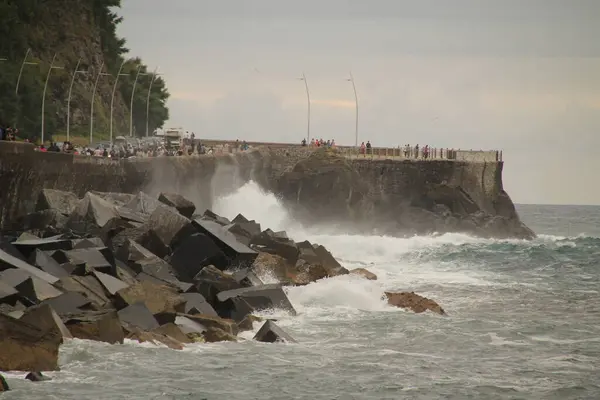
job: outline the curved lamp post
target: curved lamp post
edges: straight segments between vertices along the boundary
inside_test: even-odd
[[[45,125],[45,104],[46,94],[47,88],[52,70],[57,69],[64,69],[63,67],[59,67],[54,65],[55,60],[56,60],[57,55],[56,53],[53,57],[47,74],[45,83],[43,91],[42,108],[41,131],[41,142],[43,145],[44,141]]]
[[[352,74],[352,72],[350,72],[350,78],[346,80],[352,83],[355,99],[355,107],[356,111],[355,122],[355,147],[358,147],[358,129],[359,111],[359,107],[357,93],[354,78]]]
[[[150,136],[149,135],[149,121],[150,101],[151,93],[154,82],[156,80],[157,76],[161,75],[163,75],[158,73],[158,67],[157,67],[152,75],[152,78],[150,82],[147,95],[146,114],[146,137]]]
[[[116,75],[114,84],[111,97],[110,112],[110,142],[112,145],[113,137],[113,122],[114,100],[115,94],[117,87],[118,82],[120,76],[125,76],[128,74],[122,74],[122,71],[124,66],[128,60],[126,58],[122,63]]]
[[[70,137],[70,115],[71,117],[70,109],[72,93],[72,91],[77,74],[81,74],[82,73],[86,75],[87,71],[78,70],[81,63],[81,57],[78,61],[74,71],[72,77],[68,94],[67,107],[67,141],[69,141]]]
[[[22,63],[20,69],[16,84],[15,90],[15,94],[18,95],[18,92],[22,75],[25,65],[36,65],[39,63],[35,62],[31,62],[27,61],[28,58],[31,53],[31,49],[27,49],[27,51]]]
[[[303,76],[297,79],[304,81],[306,91],[307,101],[307,144],[311,143],[310,142],[310,123],[311,109],[310,94],[308,85],[306,77],[303,71],[302,75]]]
[[[96,77],[93,89],[91,104],[90,117],[90,146],[93,142],[93,133],[94,113],[95,97],[99,80],[101,76],[107,76],[111,75],[107,73],[103,73],[102,71],[104,67],[104,62],[103,60],[100,66],[99,71]]]
[[[129,136],[132,137],[133,135],[133,107],[135,92],[138,80],[140,75],[149,75],[146,73],[141,73],[142,64],[140,64],[137,69],[137,71],[135,79],[133,84],[130,102],[130,129]]]

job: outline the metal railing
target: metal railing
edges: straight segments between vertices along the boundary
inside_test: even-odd
[[[492,150],[459,150],[444,148],[429,148],[428,150],[402,147],[390,148],[375,147],[371,148],[359,149],[351,147],[341,147],[337,150],[348,158],[357,159],[382,159],[399,160],[415,160],[430,161],[443,160],[473,162],[493,162],[502,161],[502,151]]]

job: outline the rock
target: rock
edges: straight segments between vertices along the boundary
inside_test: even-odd
[[[397,307],[409,309],[417,313],[421,313],[428,310],[441,315],[447,315],[440,305],[434,301],[418,295],[413,292],[403,292],[399,293],[385,292],[385,295],[389,304]]]
[[[115,208],[120,219],[129,222],[143,224],[147,222],[150,215],[139,212],[132,210],[129,208],[117,205]]]
[[[110,275],[94,270],[92,273],[96,278],[103,286],[109,294],[114,295],[120,290],[125,289],[129,287],[126,283]]]
[[[169,260],[171,265],[180,279],[187,281],[191,281],[205,266],[210,265],[216,266],[219,270],[224,270],[228,268],[230,264],[228,257],[221,250],[207,235],[196,233],[183,240],[175,250]]]
[[[60,318],[51,306],[47,304],[44,304],[27,309],[20,319],[20,321],[27,323],[45,332],[52,332],[53,334],[60,335],[63,339],[68,338],[72,338],[73,336]]]
[[[297,342],[288,334],[272,321],[268,319],[259,330],[254,337],[254,341],[255,340],[268,343],[283,342],[294,343]]]
[[[10,389],[7,382],[5,378],[0,373],[0,392],[9,391]]]
[[[224,230],[225,229],[234,235],[239,242],[249,247],[252,237],[260,233],[260,225],[254,222],[246,222],[244,223],[234,223],[224,226]]]
[[[210,343],[215,342],[229,341],[233,342],[237,342],[237,337],[230,334],[218,328],[211,327],[206,330],[203,334],[205,341]]]
[[[137,328],[131,328],[128,333],[127,336],[128,339],[135,340],[141,343],[150,342],[154,344],[161,343],[165,345],[171,349],[178,350],[182,350],[183,346],[180,342],[168,336],[158,332],[154,331],[143,331]]]
[[[58,211],[64,215],[70,215],[77,205],[80,199],[73,193],[63,191],[50,189],[42,189],[39,194],[35,209],[35,211],[41,211],[49,209],[53,209]]]
[[[255,322],[262,322],[263,320],[262,318],[255,316],[251,314],[247,314],[238,324],[238,328],[240,332],[246,331],[250,331],[254,329],[253,324]]]
[[[125,207],[141,213],[148,214],[152,214],[155,210],[164,205],[159,200],[150,196],[143,192],[139,192],[135,197],[125,204]]]
[[[185,299],[170,287],[163,285],[158,285],[148,281],[144,281],[132,286],[119,290],[116,294],[115,303],[118,308],[122,308],[133,305],[137,303],[143,303],[153,315],[167,312],[172,313],[176,312],[175,308],[185,302]]]
[[[49,274],[58,278],[69,276],[68,272],[65,268],[61,267],[59,263],[47,252],[37,249],[30,257],[30,264],[34,265],[43,271]]]
[[[63,231],[68,221],[68,217],[64,215],[58,210],[52,209],[48,209],[28,214],[17,219],[14,225],[18,230],[37,232],[52,235]]]
[[[216,308],[221,305],[216,296],[221,292],[244,287],[239,283],[230,275],[226,274],[215,267],[211,265],[202,269],[194,279],[196,289],[198,293],[202,294],[209,304],[211,304],[218,314],[219,310]]]
[[[189,236],[197,232],[191,220],[178,213],[175,209],[166,206],[162,206],[155,209],[152,213],[145,227],[150,231],[154,232],[158,238],[165,247],[173,249],[183,240]]]
[[[230,309],[240,312],[241,310],[235,300],[239,298],[249,305],[255,310],[260,310],[278,308],[286,310],[296,316],[296,312],[282,288],[280,284],[271,284],[253,287],[249,287],[221,292],[216,296],[220,302],[228,304],[228,300],[232,302]],[[235,317],[240,320],[244,318],[246,314],[241,315],[238,313]]]
[[[215,222],[201,219],[197,219],[193,221],[196,228],[202,233],[208,236],[225,254],[229,260],[229,267],[236,269],[241,268],[250,267],[256,258],[258,253],[242,243],[239,242],[233,234],[228,231],[222,226]]]
[[[111,344],[124,343],[124,333],[118,315],[116,311],[99,311],[97,312],[88,312],[75,315],[74,313],[65,318],[65,325],[73,336],[80,339],[99,341]]]
[[[92,302],[77,292],[66,292],[57,297],[45,300],[41,304],[46,304],[51,306],[56,312],[61,317],[66,315],[79,313],[90,305]]]
[[[203,325],[186,317],[182,315],[177,315],[175,319],[175,323],[182,331],[190,339],[195,342],[195,339],[201,336],[201,333],[208,329]],[[204,341],[203,337],[201,341]]]
[[[26,375],[25,379],[29,380],[33,382],[49,381],[52,379],[44,375],[40,372],[30,372]]]
[[[150,331],[160,326],[153,314],[146,306],[143,302],[139,302],[124,308],[118,311],[118,316],[124,328],[131,331],[131,327],[140,329],[144,331]]]
[[[92,238],[78,239],[73,240],[73,250],[79,249],[98,248],[106,247],[104,242],[103,242],[101,238],[95,237],[90,237]]]
[[[202,314],[216,317],[218,316],[216,312],[212,306],[208,303],[202,294],[198,293],[183,293],[181,296],[185,299],[185,303],[179,306],[178,311],[187,314]]]
[[[99,196],[90,192],[88,192],[72,211],[67,222],[67,226],[74,231],[84,233],[96,230],[103,227],[111,220],[115,218],[119,219],[119,215],[116,210],[115,205]]]
[[[83,275],[91,272],[95,270],[113,275],[116,273],[115,268],[115,260],[111,251],[107,247],[101,248],[90,248],[78,249],[65,252],[65,254],[69,262],[76,265],[84,265],[83,269],[76,272],[77,275]]]
[[[300,253],[298,248],[294,242],[285,237],[281,237],[277,235],[269,229],[267,229],[260,234],[255,236],[251,240],[251,244],[253,248],[257,248],[260,252],[264,252],[280,256],[287,260],[293,266],[297,261]]]
[[[86,276],[73,276],[65,278],[62,278],[54,285],[65,292],[73,292],[78,293],[83,296],[84,299],[88,300],[94,308],[99,309],[104,308],[110,301],[105,293],[105,290],[101,283],[92,275]],[[70,311],[64,310],[68,313]],[[78,312],[73,310],[72,312]]]
[[[156,255],[144,247],[140,244],[130,239],[126,239],[124,243],[115,254],[116,258],[126,263],[128,263],[151,258],[158,258]]]
[[[29,324],[2,314],[0,314],[0,356],[0,370],[5,371],[47,371],[58,370],[58,357],[59,347],[62,342],[62,337],[50,331],[45,332]]]
[[[267,253],[260,252],[252,268],[257,275],[263,277],[274,277],[283,284],[300,285],[306,285],[312,282],[328,277],[327,272],[321,264],[314,265],[302,260],[298,260],[295,266],[291,266],[286,259],[276,255]]]
[[[14,288],[14,287],[3,282],[0,276],[0,304],[3,303],[15,304],[18,300],[20,296],[19,291]]]
[[[90,191],[91,193],[96,195],[109,202],[119,206],[124,206],[132,201],[136,196],[128,193],[108,192]]]
[[[19,241],[13,242],[13,245],[18,249],[21,254],[26,257],[30,257],[33,252],[37,249],[46,251],[59,250],[71,250],[73,245],[72,241],[68,239],[64,239],[61,234],[57,236],[49,237],[42,239],[35,239]]]
[[[363,268],[357,268],[350,271],[350,274],[353,274],[361,276],[367,279],[368,280],[377,280],[377,276],[373,273]]]
[[[218,215],[210,210],[207,209],[202,216],[202,219],[215,222],[222,226],[225,226],[231,224],[231,221],[230,221],[226,218]]]
[[[232,276],[234,280],[235,280],[243,286],[248,287],[255,286],[259,286],[265,284],[261,280],[252,270],[248,269],[242,269],[235,272]]]
[[[202,326],[206,329],[211,328],[217,328],[222,330],[234,336],[239,333],[239,329],[235,321],[228,319],[199,314],[193,315],[182,314],[178,314],[178,317],[181,316],[186,318]]]
[[[32,303],[36,303],[59,296],[63,293],[47,282],[35,276],[29,275],[26,270],[18,269],[7,269],[0,272],[0,281],[7,285],[12,287],[17,290],[22,298],[25,298]]]
[[[180,195],[175,193],[170,193],[164,192],[159,195],[158,200],[163,203],[169,206],[173,207],[179,211],[179,213],[188,218],[191,218],[194,213],[196,209],[194,203],[188,200],[184,197]]]
[[[156,333],[170,337],[176,341],[184,344],[193,343],[193,342],[182,330],[179,326],[174,323],[168,323],[155,329],[151,332]]]
[[[325,268],[327,272],[329,277],[348,274],[349,272],[346,268],[342,267],[336,259],[332,255],[324,246],[319,245],[313,248],[320,260],[320,264]]]

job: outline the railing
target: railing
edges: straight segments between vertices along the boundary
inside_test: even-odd
[[[372,148],[358,149],[351,147],[342,147],[337,149],[346,157],[356,159],[380,159],[403,160],[420,160],[427,161],[444,160],[474,162],[491,162],[502,161],[502,151],[492,150],[488,151],[484,150],[459,150],[443,148],[430,148],[425,151],[422,149],[398,147],[394,148]]]

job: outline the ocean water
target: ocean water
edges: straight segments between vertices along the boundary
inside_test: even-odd
[[[298,344],[264,344],[251,341],[254,332],[243,333],[246,342],[192,345],[181,351],[132,342],[114,346],[77,340],[62,345],[60,357],[61,372],[48,373],[54,380],[34,384],[23,379],[24,374],[6,374],[13,391],[0,395],[1,399],[232,399],[600,399],[600,207],[558,206],[518,206],[522,219],[540,235],[535,241],[485,240],[457,234],[403,239],[387,237],[357,236],[306,229],[293,224],[274,196],[263,193],[251,182],[233,194],[220,200],[214,211],[232,218],[239,212],[262,223],[263,228],[284,229],[296,240],[308,239],[326,246],[348,268],[364,267],[378,275],[378,281],[367,281],[353,275],[328,279],[303,287],[292,288],[287,292],[299,315],[293,317],[277,309],[264,314],[278,318],[278,324],[298,340]],[[450,315],[446,318],[428,313],[418,315],[388,306],[380,299],[384,291],[411,290],[438,301]]]

